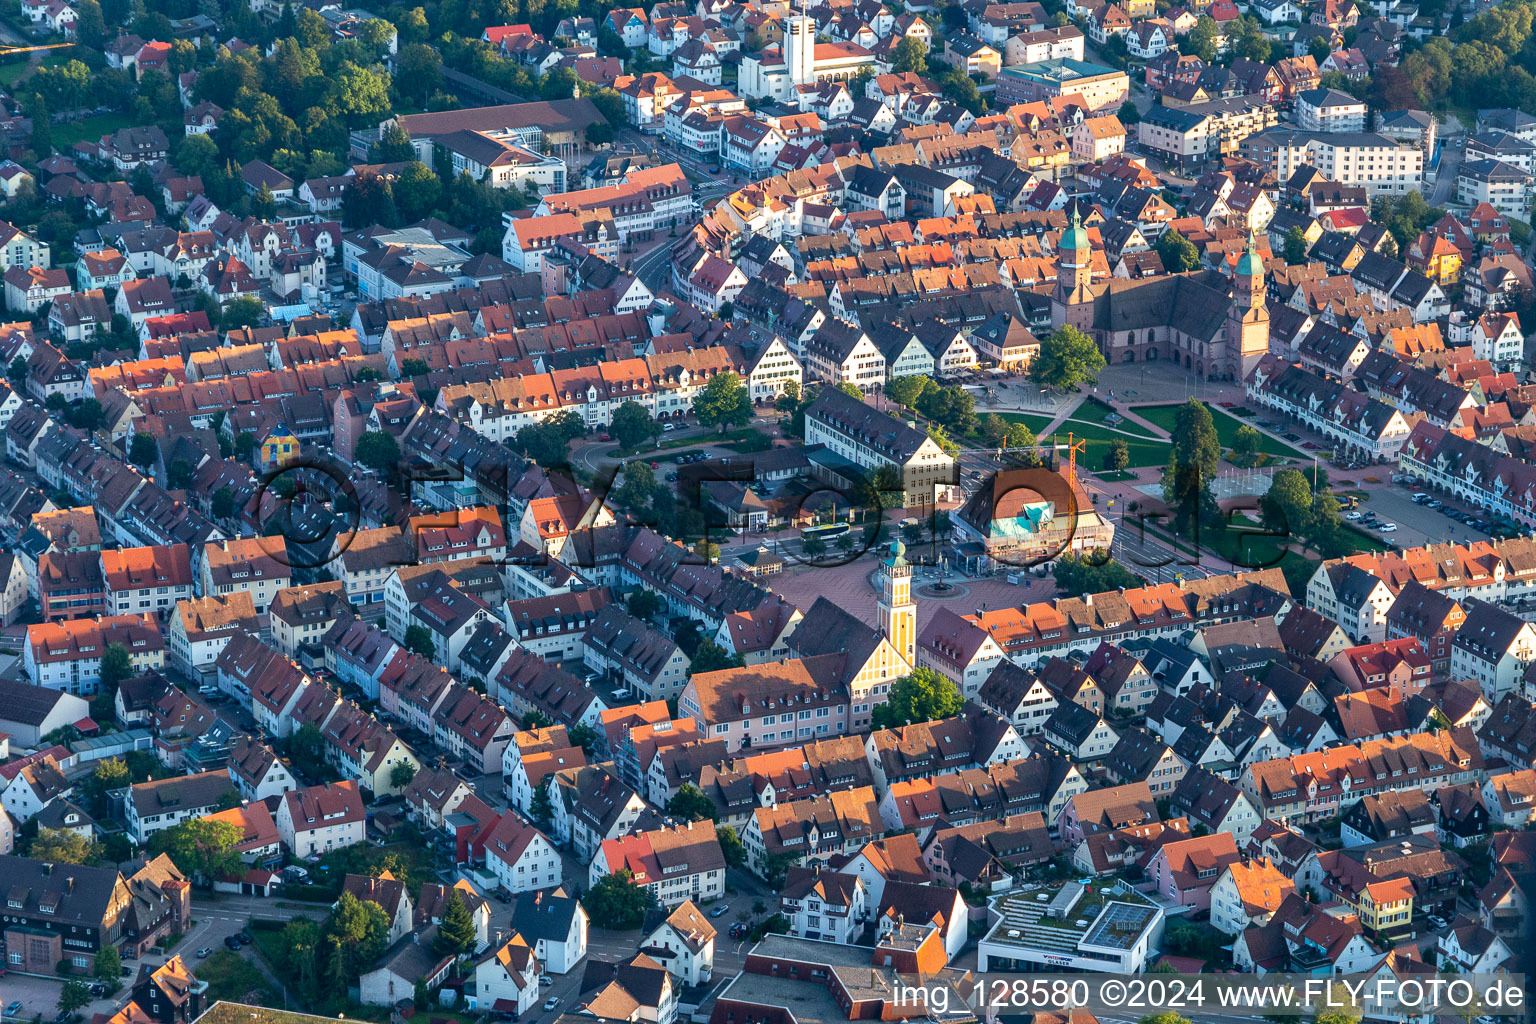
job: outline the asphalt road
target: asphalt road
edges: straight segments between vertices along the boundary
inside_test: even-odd
[[[251,918],[285,921],[300,917],[323,918],[329,909],[318,905],[311,907],[274,898],[214,895],[197,889],[193,895],[192,918],[196,923],[170,954],[181,956],[195,973],[198,962],[196,951],[201,948],[222,949],[225,938],[243,930]],[[30,1019],[41,1013],[47,1021],[55,1017],[63,979],[17,975],[13,973],[6,976],[0,987],[0,1006],[17,999],[23,1004],[22,1016]],[[123,988],[114,996],[94,1001],[81,1011],[87,1018],[96,1013],[113,1014],[123,1000],[131,978],[122,977]],[[170,957],[162,955],[123,961],[136,978],[141,964],[159,968]],[[260,965],[253,946],[245,946],[239,954]]]

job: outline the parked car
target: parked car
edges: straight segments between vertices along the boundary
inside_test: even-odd
[[[17,1000],[12,1002],[6,1007],[5,1016],[15,1017],[20,1016],[23,1007],[21,1001]]]
[[[251,944],[253,941],[253,937],[246,931],[241,931],[236,937],[242,946]]]
[[[602,442],[609,442],[613,440],[610,434],[605,433],[599,436],[599,440]]]
[[[539,984],[542,986],[550,986],[554,984],[555,980],[552,976],[546,973],[539,976]]]
[[[724,903],[720,903],[710,910],[710,918],[717,918],[728,912],[730,908],[728,904]]]
[[[209,947],[202,947],[195,952],[198,959],[205,959],[212,953],[212,949]]]
[[[673,423],[667,423],[663,425],[663,432],[671,432],[676,429],[676,425]]]
[[[232,935],[225,938],[224,943],[226,947],[232,950],[237,951],[242,947],[239,939],[236,935]]]
[[[543,1005],[544,1010],[551,1011],[557,1008],[559,1004],[559,1000],[558,997],[551,996]]]
[[[1385,522],[1380,524],[1377,528],[1379,533],[1390,533],[1395,532],[1398,528],[1395,523]]]
[[[500,902],[507,904],[511,903],[513,898],[511,893],[504,888],[497,888],[494,893],[495,898]]]

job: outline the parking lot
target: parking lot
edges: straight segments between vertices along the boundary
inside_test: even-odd
[[[23,1006],[16,1019],[34,1020],[40,1016],[47,1021],[53,1021],[58,1013],[58,999],[65,979],[27,976],[9,973],[0,984],[1,1006],[7,1006],[14,1001],[19,1001]],[[88,1020],[96,1013],[113,1014],[125,994],[120,990],[117,996],[94,1000],[79,1012]],[[136,971],[136,961],[124,961],[125,965]],[[122,980],[125,987],[132,981],[125,976]]]

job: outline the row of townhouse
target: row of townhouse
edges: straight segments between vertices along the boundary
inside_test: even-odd
[[[1484,756],[1471,730],[1459,728],[1338,746],[1313,753],[1295,755],[1252,764],[1243,774],[1239,785],[1265,817],[1282,823],[1320,821],[1342,813],[1364,796],[1407,789],[1434,790],[1441,787],[1484,780]]]
[[[259,730],[281,739],[305,725],[314,725],[324,738],[324,758],[343,775],[377,796],[398,794],[404,789],[403,775],[421,765],[414,753],[390,728],[359,706],[342,700],[338,693],[253,635],[232,637],[215,665],[218,686],[250,711]],[[430,720],[422,731],[433,734]]]
[[[1265,615],[1283,614],[1291,605],[1288,590],[1275,569],[1218,577],[1040,602],[1016,608],[985,610],[962,618],[988,632],[1010,661],[1026,669],[1075,651],[1089,656],[1105,641],[1119,645],[1131,639],[1177,638],[1193,629]]]
[[[1505,453],[1452,433],[1430,422],[1420,422],[1402,444],[1399,466],[1402,472],[1417,481],[1462,500],[1529,525],[1536,525],[1536,467]]]
[[[1244,384],[1250,401],[1285,415],[1343,447],[1350,454],[1378,462],[1395,460],[1405,445],[1413,428],[1399,409],[1354,390],[1337,381],[1326,379],[1272,355],[1265,355]]]
[[[670,419],[689,414],[695,393],[718,373],[735,372],[748,384],[755,400],[764,401],[780,396],[791,382],[797,386],[803,383],[799,365],[779,339],[750,364],[733,359],[726,347],[716,346],[669,354],[607,361],[594,366],[449,386],[440,389],[433,408],[494,441],[509,440],[524,427],[570,411],[581,417],[589,427],[606,427],[619,407],[633,401],[656,419]]]

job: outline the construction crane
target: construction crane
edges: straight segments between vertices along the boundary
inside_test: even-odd
[[[1073,434],[1069,431],[1068,442],[1065,446],[1054,440],[1055,434],[1050,435],[1054,439],[1048,442],[1038,439],[1036,444],[1031,445],[1010,447],[1005,444],[1001,447],[993,449],[995,458],[1001,459],[1010,454],[1015,454],[1025,451],[1032,451],[1040,453],[1043,459],[1048,452],[1052,455],[1064,448],[1069,452],[1069,474],[1071,479],[1075,480],[1076,457],[1080,449],[1086,451],[1086,441],[1076,441]]]
[[[75,46],[75,42],[64,42],[49,44],[39,44],[28,46],[12,46],[0,45],[0,59],[14,55],[65,48]]]

